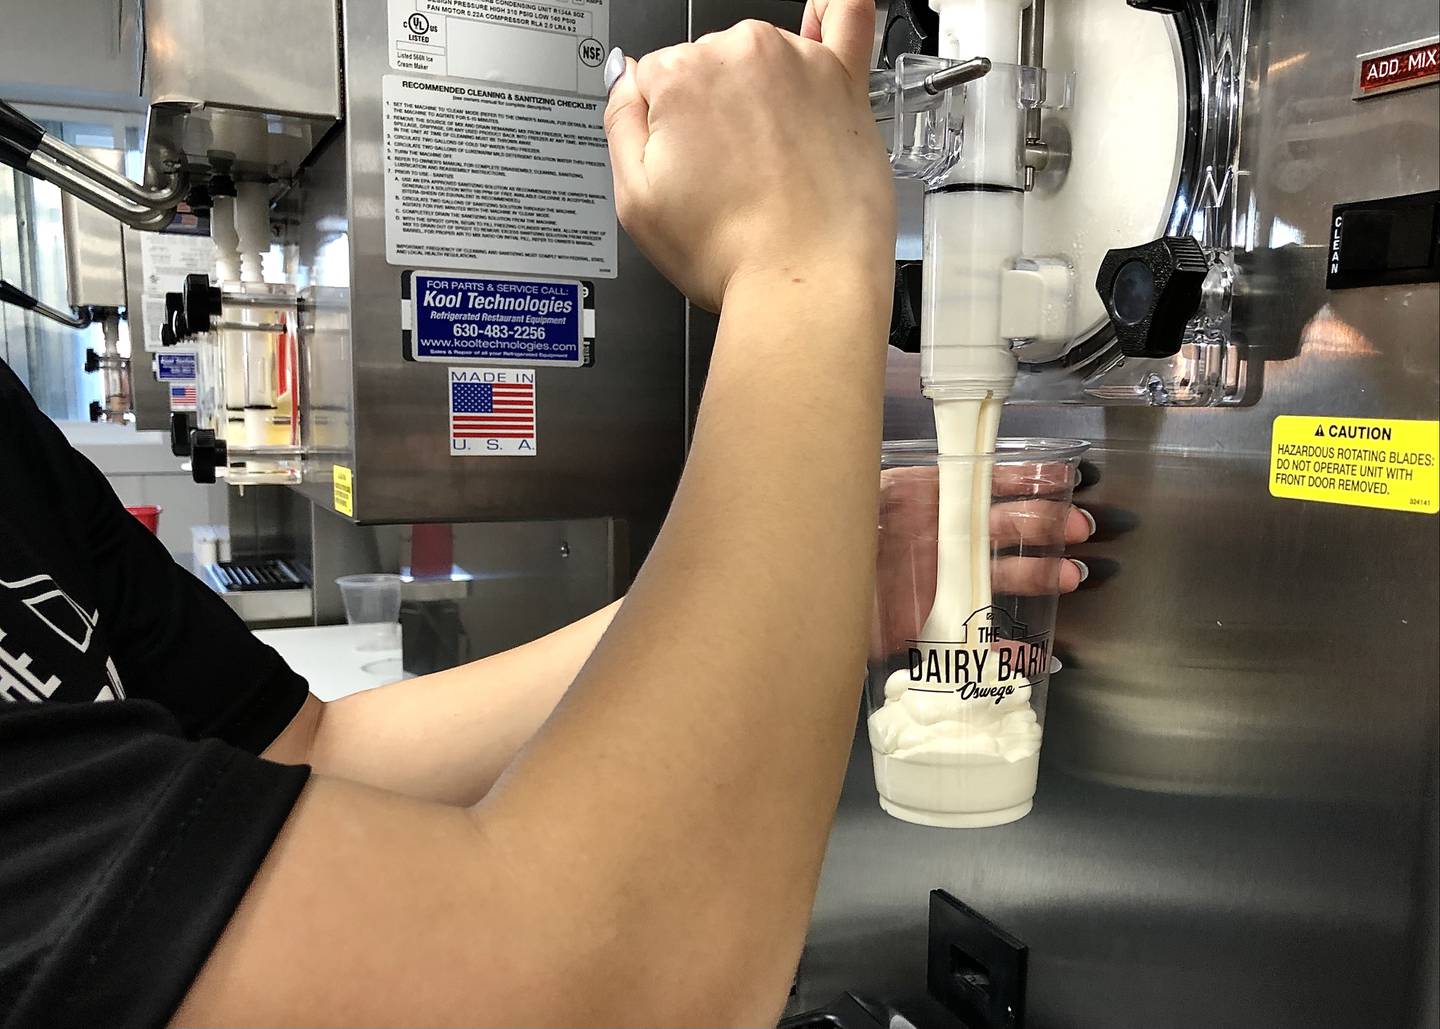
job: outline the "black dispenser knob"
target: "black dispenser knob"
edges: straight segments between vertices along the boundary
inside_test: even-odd
[[[922,307],[922,261],[898,261],[896,265],[896,272],[889,343],[906,353],[920,353],[920,318]]]
[[[161,345],[166,347],[175,346],[186,333],[184,317],[184,303],[183,294],[179,292],[168,292],[165,297],[165,317],[160,332]]]
[[[1187,5],[1187,0],[1127,0],[1128,5],[1139,10],[1168,14],[1178,14],[1183,13]]]
[[[1209,266],[1202,247],[1192,237],[1165,237],[1134,248],[1111,250],[1102,262],[1095,285],[1106,307],[1122,353],[1132,357],[1162,358],[1176,355],[1182,344],[1186,325],[1197,312]]]
[[[211,285],[208,276],[202,273],[195,273],[186,277],[182,293],[183,305],[184,331],[176,326],[176,336],[183,339],[186,335],[209,332],[212,323],[221,313],[222,299],[221,288]]]
[[[216,438],[214,431],[206,429],[194,429],[190,435],[190,452],[193,481],[202,484],[212,484],[216,482],[216,471],[228,463],[228,449],[225,440]]]
[[[191,443],[190,436],[193,428],[189,412],[181,411],[172,411],[170,417],[170,442],[172,454],[178,457],[186,457],[191,455]]]
[[[91,348],[86,348],[83,369],[84,373],[92,373],[98,371],[101,366],[101,358],[99,354]]]
[[[97,422],[101,420],[105,413],[104,408],[100,402],[92,400],[89,404],[88,408],[89,420],[93,422]]]

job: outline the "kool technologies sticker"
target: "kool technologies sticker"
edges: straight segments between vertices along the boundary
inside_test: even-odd
[[[412,361],[463,362],[492,365],[541,364],[546,366],[579,367],[592,364],[595,331],[594,288],[588,280],[540,279],[406,272],[402,276],[402,338],[405,358]]]
[[[157,380],[167,382],[172,381],[195,380],[197,376],[197,355],[193,352],[162,352],[154,355],[153,367]]]

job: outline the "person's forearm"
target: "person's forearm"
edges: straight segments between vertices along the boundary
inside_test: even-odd
[[[619,934],[627,945],[616,953],[649,953],[658,975],[690,967],[698,1017],[716,1017],[704,976],[744,974],[755,990],[729,1003],[782,999],[800,947],[854,725],[871,607],[888,268],[877,258],[853,264],[819,262],[759,281],[736,282],[727,295],[695,440],[669,519],[621,611],[551,721],[478,810],[489,833],[513,823],[524,834],[527,812],[545,812],[546,854],[583,854],[589,879],[614,882],[612,908],[580,931]],[[553,888],[563,890],[572,865],[559,859]],[[599,1020],[624,1018],[623,999],[620,1007],[592,1013]],[[737,1017],[766,1017],[779,1012],[743,1009]]]
[[[301,759],[317,772],[428,800],[465,805],[478,801],[554,709],[619,608],[619,601],[529,644],[455,668],[360,693],[324,705],[309,736],[308,750]]]

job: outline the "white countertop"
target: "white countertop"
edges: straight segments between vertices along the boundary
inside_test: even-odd
[[[402,669],[397,624],[394,648],[385,650],[356,650],[357,643],[373,638],[376,627],[367,625],[338,625],[258,630],[253,635],[279,652],[289,666],[308,681],[312,693],[323,701],[330,701],[397,680],[410,677]]]

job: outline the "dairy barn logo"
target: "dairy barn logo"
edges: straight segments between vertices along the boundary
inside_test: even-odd
[[[907,664],[908,688],[922,692],[958,694],[964,700],[989,699],[998,704],[1014,694],[1017,687],[1034,683],[1048,674],[1051,650],[1049,633],[1029,634],[1026,625],[1001,608],[990,606],[976,611],[968,617],[956,641],[908,640]]]

